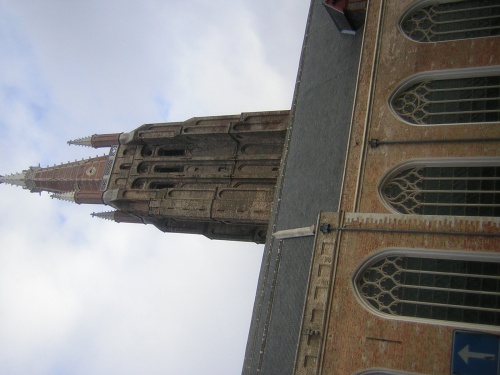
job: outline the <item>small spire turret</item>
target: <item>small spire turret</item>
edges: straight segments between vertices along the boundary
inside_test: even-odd
[[[76,203],[75,196],[76,192],[64,192],[62,193],[55,193],[51,195],[52,200],[53,199],[55,198],[57,199],[74,203]]]
[[[87,136],[89,137],[85,137],[79,138],[75,140],[71,140],[67,142],[69,146],[70,145],[75,145],[89,147],[93,147],[92,144],[92,136]]]
[[[118,210],[113,210],[115,211],[111,211],[95,213],[95,212],[90,215],[93,217],[97,217],[102,219],[107,220],[113,221],[119,223],[133,223],[144,224],[143,220],[139,217],[135,215]]]
[[[111,134],[95,134],[91,136],[84,137],[73,140],[67,141],[68,145],[74,145],[90,147],[96,148],[116,146],[120,143],[119,141],[120,133],[115,133]]]
[[[115,221],[115,212],[117,211],[108,211],[106,212],[102,212],[96,213],[94,212],[90,215],[93,217],[97,217],[106,220]]]

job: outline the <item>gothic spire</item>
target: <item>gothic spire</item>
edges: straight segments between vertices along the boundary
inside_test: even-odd
[[[50,193],[59,193],[72,192],[78,190],[93,191],[100,192],[106,166],[110,163],[108,156],[99,156],[101,157],[90,158],[86,160],[64,163],[48,167],[41,168],[40,166],[30,167],[22,172],[8,175],[0,176],[0,183],[4,183],[21,187],[34,192],[39,192],[46,191]]]

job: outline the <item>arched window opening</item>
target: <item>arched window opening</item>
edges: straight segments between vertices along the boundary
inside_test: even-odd
[[[400,27],[403,33],[413,40],[419,42],[437,42],[453,40],[486,37],[500,35],[500,3],[496,0],[464,0],[460,1],[451,1],[445,2],[439,1],[424,1],[411,9],[404,15],[400,23]]]
[[[135,189],[144,189],[146,184],[146,181],[142,179],[136,179],[132,184],[132,188]]]
[[[483,164],[479,161],[455,160],[415,161],[396,168],[384,177],[379,187],[379,194],[384,202],[391,210],[405,214],[431,215],[474,216],[489,216],[500,217],[500,159],[485,159]]]
[[[500,256],[496,254],[470,254],[450,251],[426,250],[384,250],[367,260],[356,273],[353,280],[354,287],[359,298],[367,307],[385,315],[482,325],[500,326]]]
[[[181,173],[184,171],[184,167],[170,167],[158,165],[154,167],[154,172],[159,173]]]
[[[185,149],[168,149],[160,148],[158,152],[158,156],[168,156],[172,157],[179,156],[183,156],[187,154],[187,150]]]
[[[399,118],[413,125],[428,125],[461,124],[500,122],[500,71],[492,71],[488,73],[478,71],[456,72],[452,75],[444,72],[423,74],[400,87],[391,98],[389,103],[390,107]]]
[[[169,183],[156,181],[150,183],[149,186],[150,189],[164,189],[173,188],[175,185],[171,183]]]
[[[129,170],[131,167],[131,163],[123,163],[125,164],[121,164],[120,167],[121,170]]]

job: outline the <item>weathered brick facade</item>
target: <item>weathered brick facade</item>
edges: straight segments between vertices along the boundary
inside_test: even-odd
[[[500,221],[497,217],[401,214],[384,201],[381,183],[393,168],[403,165],[422,165],[436,163],[440,165],[487,165],[500,166],[500,122],[439,125],[412,125],[398,117],[390,107],[390,98],[400,85],[415,76],[440,77],[447,72],[478,75],[487,70],[500,77],[500,37],[496,36],[419,44],[407,37],[398,25],[406,11],[422,1],[371,0],[368,7],[361,60],[339,213],[321,213],[318,224],[330,224],[330,230],[322,232],[317,228],[307,296],[295,365],[295,374],[355,374],[375,368],[373,374],[450,374],[452,340],[454,330],[477,331],[499,335],[500,326],[496,319],[480,324],[393,315],[378,312],[362,300],[354,279],[366,260],[385,252],[398,251],[435,256],[466,257],[479,260],[486,254],[495,254],[496,263],[500,258]],[[447,290],[447,285],[436,285]]]
[[[457,329],[476,330],[498,334],[498,326],[490,326],[434,321],[429,319],[392,316],[374,313],[362,303],[353,286],[353,279],[358,269],[368,257],[382,251],[399,249],[420,251],[431,250],[465,253],[500,253],[500,242],[497,237],[500,232],[500,220],[496,218],[476,218],[383,214],[349,213],[322,213],[319,224],[330,223],[330,233],[318,231],[311,270],[309,287],[296,364],[295,374],[352,374],[370,368],[385,368],[421,374],[446,374],[450,372],[452,332]]]
[[[162,231],[201,234],[213,239],[220,239],[265,242],[267,229],[288,121],[289,111],[245,113],[240,116],[227,116],[194,118],[185,122],[173,123],[147,124],[130,133],[121,135],[115,163],[107,191],[113,191],[113,197],[107,202],[121,211],[141,218],[144,222],[154,224]]]

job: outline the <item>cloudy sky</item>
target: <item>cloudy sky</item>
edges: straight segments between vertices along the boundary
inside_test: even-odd
[[[0,174],[16,173],[34,164],[44,166],[104,153],[93,149],[66,145],[66,141],[90,134],[128,131],[148,122],[181,121],[191,117],[290,108],[309,3],[303,0],[274,1],[262,0],[105,0],[0,0]],[[160,233],[156,228],[141,225],[119,224],[89,217],[92,211],[105,211],[99,207],[74,205],[3,184],[0,190],[0,374],[238,374],[241,370],[263,247],[257,245],[212,241],[201,237]]]

